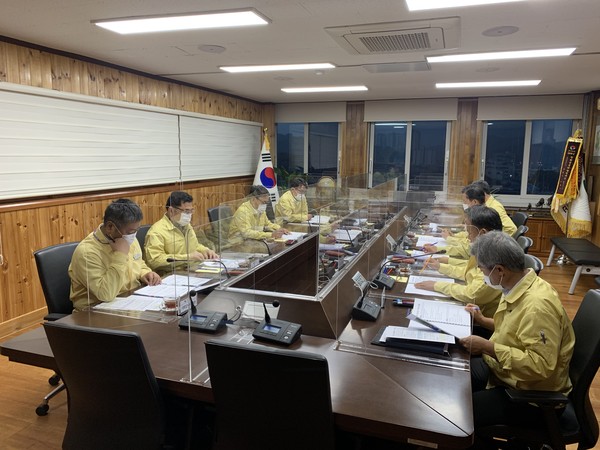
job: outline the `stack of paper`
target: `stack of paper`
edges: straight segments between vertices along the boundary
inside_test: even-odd
[[[421,299],[416,299],[408,317],[411,321],[409,327],[424,330],[432,330],[445,333],[458,338],[463,338],[472,334],[472,320],[471,316],[465,309],[464,305],[446,302]]]
[[[409,278],[407,285],[405,289],[405,293],[410,294],[423,295],[427,296],[450,297],[446,295],[438,292],[427,290],[422,289],[418,289],[414,284],[424,281],[445,282],[454,283],[454,279],[450,278],[440,277],[420,276],[412,275]]]
[[[314,224],[324,224],[329,223],[330,219],[330,216],[322,215],[314,215],[309,221],[309,223]]]

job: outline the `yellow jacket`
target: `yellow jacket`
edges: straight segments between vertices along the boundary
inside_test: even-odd
[[[490,368],[490,378],[488,386],[505,385],[518,389],[531,390],[543,390],[567,393],[573,388],[569,376],[569,366],[573,351],[575,336],[569,319],[554,288],[529,269],[529,273],[507,294],[502,297],[494,318],[495,331],[490,339],[494,344],[496,359],[484,354],[484,359]]]
[[[249,200],[241,205],[236,211],[232,219],[229,231],[229,237],[230,243],[238,243],[246,239],[252,239],[259,240],[271,238],[273,230],[278,230],[280,226],[270,221],[264,212],[259,214],[257,210],[252,205]]]
[[[71,279],[71,285],[70,298],[76,310],[81,310],[99,303],[112,301],[120,294],[136,289],[141,286],[140,278],[151,271],[142,258],[142,252],[137,239],[131,244],[128,255],[111,250],[108,240],[99,228],[82,240],[74,252],[68,272]],[[89,292],[89,305],[88,302],[88,290]]]
[[[497,211],[500,216],[503,228],[502,231],[511,236],[516,232],[517,228],[513,221],[507,214],[502,204],[492,196],[490,195],[486,201],[484,205]]]
[[[446,241],[450,244],[445,248],[447,256],[461,259],[466,260],[470,258],[470,241],[467,236],[463,236],[462,235],[458,236],[449,237]]]
[[[306,197],[303,195],[301,200],[296,200],[290,189],[280,197],[280,199],[276,206],[276,215],[277,219],[281,219],[284,223],[289,222],[297,223],[300,222],[306,222],[308,219],[308,207]]]
[[[173,270],[173,265],[181,267],[187,263],[171,263],[167,262],[167,258],[183,260],[188,259],[188,254],[196,251],[201,252],[205,252],[209,249],[199,243],[193,227],[189,224],[182,228],[175,225],[166,214],[158,221],[152,225],[147,234],[144,247],[144,252],[146,261],[149,267],[156,271],[161,275]]]
[[[464,280],[465,284],[461,284],[446,282],[436,282],[434,286],[435,291],[448,295],[464,303],[472,303],[479,306],[483,315],[487,317],[493,317],[499,303],[502,292],[486,285],[484,281],[483,274],[477,266],[476,258],[473,255],[468,261],[467,266],[455,266],[448,264],[440,264],[439,272],[452,278]]]

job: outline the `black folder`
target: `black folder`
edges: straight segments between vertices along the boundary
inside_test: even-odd
[[[382,327],[371,342],[372,344],[402,350],[420,353],[427,353],[442,356],[449,356],[448,345],[447,343],[439,342],[432,342],[419,340],[399,338],[387,338],[385,342],[380,341],[381,336],[386,327]]]

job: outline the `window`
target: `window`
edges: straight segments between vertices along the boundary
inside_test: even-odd
[[[449,147],[449,122],[443,121],[417,121],[413,122],[377,122],[372,125],[372,153],[373,157],[372,178],[372,186],[378,185],[390,179],[398,177],[401,185],[400,189],[406,189],[404,181],[408,176],[410,190],[443,190],[445,182],[444,176],[446,156]],[[410,148],[408,154],[406,148]]]
[[[337,177],[339,142],[339,123],[277,123],[277,167],[280,171],[284,170],[289,173],[309,173],[309,183],[313,183],[323,176]],[[279,180],[281,184],[286,181]]]
[[[484,122],[484,133],[483,146],[485,179],[497,193],[508,195],[552,195],[556,187],[565,144],[572,132],[573,125],[572,120],[530,120],[498,121]]]

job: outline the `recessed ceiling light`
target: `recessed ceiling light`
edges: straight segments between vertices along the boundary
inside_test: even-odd
[[[292,88],[282,88],[281,91],[288,93],[300,93],[323,92],[337,92],[360,91],[365,91],[369,89],[364,85],[362,86],[341,86],[319,87],[314,87]]]
[[[260,65],[238,66],[222,66],[218,68],[221,70],[232,73],[256,72],[275,71],[306,70],[325,69],[331,69],[336,67],[330,63],[307,63],[305,64],[292,64],[270,65]]]
[[[510,35],[515,33],[519,31],[519,28],[515,26],[498,26],[486,30],[482,32],[482,35],[489,37],[500,37]]]
[[[190,13],[182,15],[144,16],[97,20],[91,23],[120,34],[129,34],[153,32],[186,30],[231,27],[249,26],[254,25],[266,25],[270,21],[253,9],[244,10],[222,11],[202,13]]]
[[[536,86],[540,84],[541,80],[516,80],[512,81],[502,81],[480,82],[467,82],[445,83],[436,83],[436,88],[460,88],[483,87],[481,88],[490,87],[507,87],[530,86]]]
[[[522,0],[406,0],[409,11],[413,11],[435,9],[448,8],[466,6],[484,5],[491,4],[524,1]]]
[[[427,57],[427,63],[454,62],[477,61],[514,59],[531,58],[565,56],[571,55],[577,48],[573,47],[571,48],[566,48],[535,50],[511,51],[464,54],[450,55]]]

